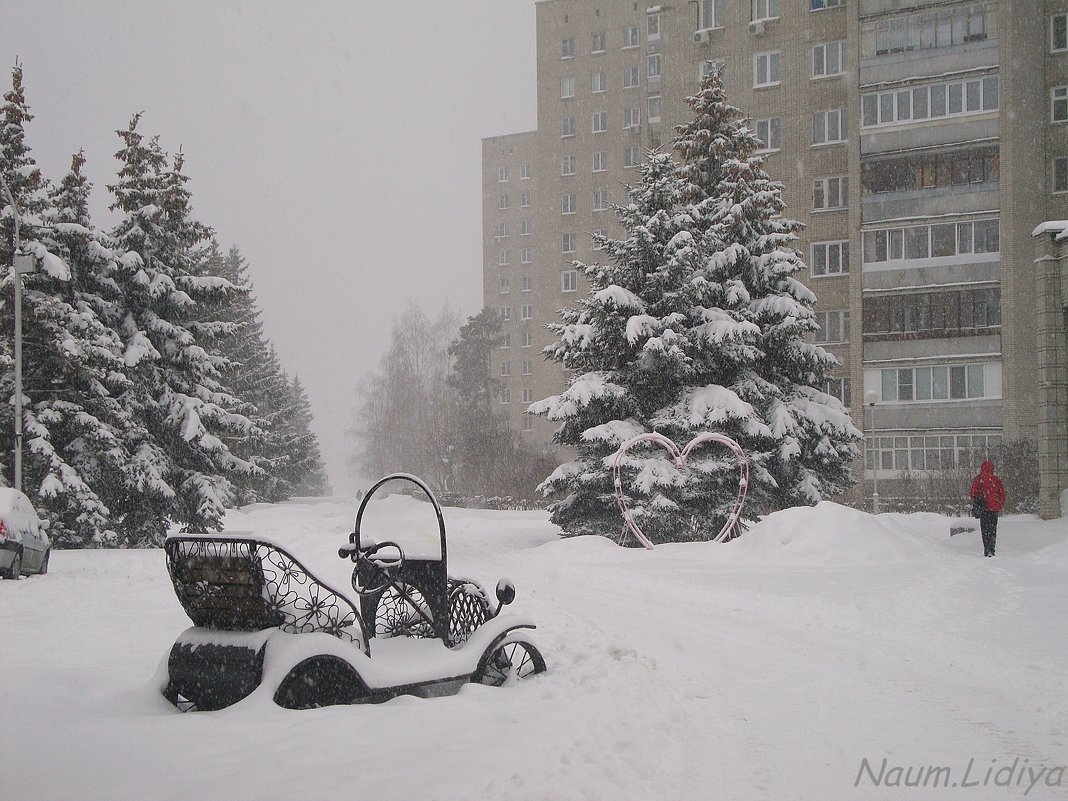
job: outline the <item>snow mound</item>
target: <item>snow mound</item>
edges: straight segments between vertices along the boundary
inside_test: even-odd
[[[748,561],[767,564],[842,566],[880,565],[930,559],[935,551],[948,553],[949,518],[932,514],[883,514],[879,516],[824,500],[813,507],[796,507],[770,514],[754,525],[742,537],[726,546]]]

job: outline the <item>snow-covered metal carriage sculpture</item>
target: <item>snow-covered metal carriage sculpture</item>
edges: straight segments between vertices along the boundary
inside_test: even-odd
[[[535,624],[521,616],[499,614],[515,595],[514,587],[503,578],[498,584],[496,608],[478,583],[448,576],[446,528],[441,508],[429,487],[416,476],[398,473],[383,478],[366,493],[359,507],[354,530],[338,555],[355,563],[350,583],[359,597],[359,608],[342,593],[319,580],[285,549],[264,539],[236,534],[182,535],[168,538],[165,545],[167,565],[178,598],[194,625],[172,645],[160,684],[163,695],[182,711],[223,709],[258,691],[270,693],[277,704],[290,709],[386,700],[401,695],[435,696],[454,693],[469,681],[496,686],[545,671],[545,661],[527,633]],[[360,533],[368,503],[382,487],[395,480],[413,486],[430,501],[436,516],[440,553],[429,556],[408,557],[396,542],[374,542]]]

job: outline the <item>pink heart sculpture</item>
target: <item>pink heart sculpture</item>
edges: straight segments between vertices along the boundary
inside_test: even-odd
[[[713,541],[720,543],[738,522],[747,492],[749,475],[749,464],[744,452],[739,444],[731,438],[719,433],[707,432],[698,434],[680,450],[674,441],[656,431],[638,435],[624,442],[614,456],[613,464],[615,495],[624,523],[623,535],[629,531],[645,548],[650,549],[654,547],[653,543],[641,530],[633,518],[623,493],[621,473],[624,455],[632,446],[645,441],[657,443],[670,453],[677,468],[681,470],[686,467],[688,454],[697,446],[707,442],[716,442],[724,445],[739,457],[739,489],[732,510],[725,523]]]

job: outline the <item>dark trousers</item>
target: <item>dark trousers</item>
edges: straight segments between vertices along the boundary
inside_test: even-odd
[[[981,513],[979,518],[980,522],[981,534],[985,556],[993,556],[995,552],[997,526],[998,520],[998,513],[986,511]]]

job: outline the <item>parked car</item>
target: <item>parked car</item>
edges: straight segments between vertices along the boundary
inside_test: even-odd
[[[17,579],[22,575],[47,573],[50,550],[50,542],[46,533],[48,522],[40,520],[29,499],[23,492],[7,487],[0,487],[0,573],[4,578]]]

